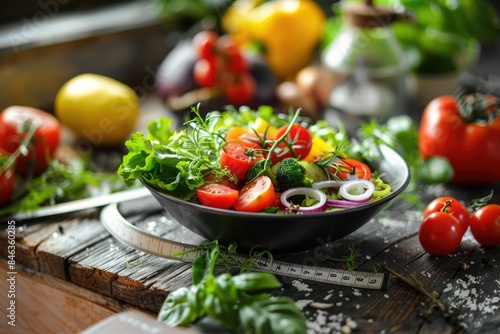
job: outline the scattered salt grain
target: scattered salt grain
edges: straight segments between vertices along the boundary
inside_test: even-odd
[[[292,282],[292,286],[294,286],[297,290],[302,292],[305,291],[312,291],[312,289],[306,284],[297,280],[295,280]]]
[[[312,303],[313,301],[314,300],[305,299],[303,300],[297,300],[295,303],[297,307],[301,310],[306,306]]]

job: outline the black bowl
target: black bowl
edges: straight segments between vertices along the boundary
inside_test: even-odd
[[[303,251],[314,248],[319,245],[318,239],[331,241],[344,237],[358,229],[367,223],[381,210],[404,190],[410,181],[410,173],[407,165],[400,155],[388,147],[382,147],[380,160],[372,165],[383,175],[384,181],[391,185],[391,193],[382,199],[359,207],[329,212],[298,215],[285,215],[262,213],[250,213],[212,208],[181,200],[163,193],[158,189],[144,182],[147,187],[165,210],[178,222],[197,234],[209,240],[218,240],[221,245],[228,245],[235,241],[239,250],[249,250],[255,246],[278,253],[287,253]]]

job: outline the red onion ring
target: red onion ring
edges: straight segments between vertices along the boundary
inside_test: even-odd
[[[361,206],[367,203],[365,202],[361,202],[342,200],[327,200],[327,204],[329,207],[342,208],[351,208]]]
[[[304,207],[300,206],[298,212],[305,213],[309,213],[324,212],[327,207],[327,198],[326,194],[321,191],[317,189],[306,187],[299,187],[293,188],[287,190],[281,194],[280,199],[281,204],[286,208],[290,208],[291,204],[288,200],[289,197],[299,195],[303,195],[311,197],[317,200],[319,202],[312,206],[308,207]]]

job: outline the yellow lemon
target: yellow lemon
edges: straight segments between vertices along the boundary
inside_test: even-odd
[[[55,101],[55,113],[60,122],[74,133],[79,140],[83,140],[95,146],[109,147],[123,144],[134,130],[138,119],[140,107],[138,96],[132,88],[114,79],[100,75],[87,73],[76,76],[64,84],[57,93]]]

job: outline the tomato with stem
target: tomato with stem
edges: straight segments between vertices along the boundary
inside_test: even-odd
[[[300,159],[305,158],[310,152],[312,145],[312,136],[308,129],[298,124],[293,124],[289,130],[289,125],[286,125],[278,129],[275,135],[275,140],[279,140],[289,131],[285,138],[278,145],[271,156],[271,160],[274,164],[286,158],[293,157]]]
[[[220,165],[222,168],[226,168],[240,180],[244,180],[247,172],[255,163],[255,162],[263,157],[251,154],[248,149],[238,144],[228,144],[223,147],[220,153]]]
[[[196,34],[193,38],[193,45],[198,55],[198,58],[202,59],[211,60],[215,60],[216,56],[215,48],[217,42],[219,38],[218,34],[212,31],[206,30],[207,31],[202,31]]]
[[[455,251],[460,244],[463,236],[461,224],[456,217],[444,212],[438,211],[440,212],[433,212],[422,220],[419,230],[419,241],[424,250],[430,254],[436,256],[442,256],[447,255]]]
[[[50,161],[54,156],[57,148],[59,148],[61,127],[59,121],[52,115],[39,109],[22,106],[12,106],[7,108],[0,113],[0,148],[11,154],[18,154],[16,161],[16,172],[23,175],[30,174],[38,174],[46,170]]]
[[[224,61],[226,70],[232,73],[237,74],[247,72],[249,69],[249,65],[246,59],[243,55],[240,49],[235,42],[231,35],[222,35],[217,41],[216,45],[222,56]]]
[[[476,240],[484,247],[492,247],[500,245],[500,205],[496,204],[487,204],[473,213],[470,219],[470,226],[471,232]]]
[[[462,235],[466,232],[469,227],[470,221],[470,215],[467,207],[455,198],[448,196],[443,196],[435,199],[428,204],[424,211],[423,216],[424,218],[428,216],[434,212],[443,212],[451,215],[458,219],[461,227]]]
[[[237,199],[239,194],[238,190],[233,189],[227,186],[220,184],[211,183],[207,183],[197,189],[197,193],[198,201],[203,205],[216,208],[225,209],[229,209],[233,206]]]
[[[253,212],[259,212],[272,205],[273,205],[275,198],[274,186],[271,180],[268,176],[260,176],[243,187],[233,207],[238,211]]]

